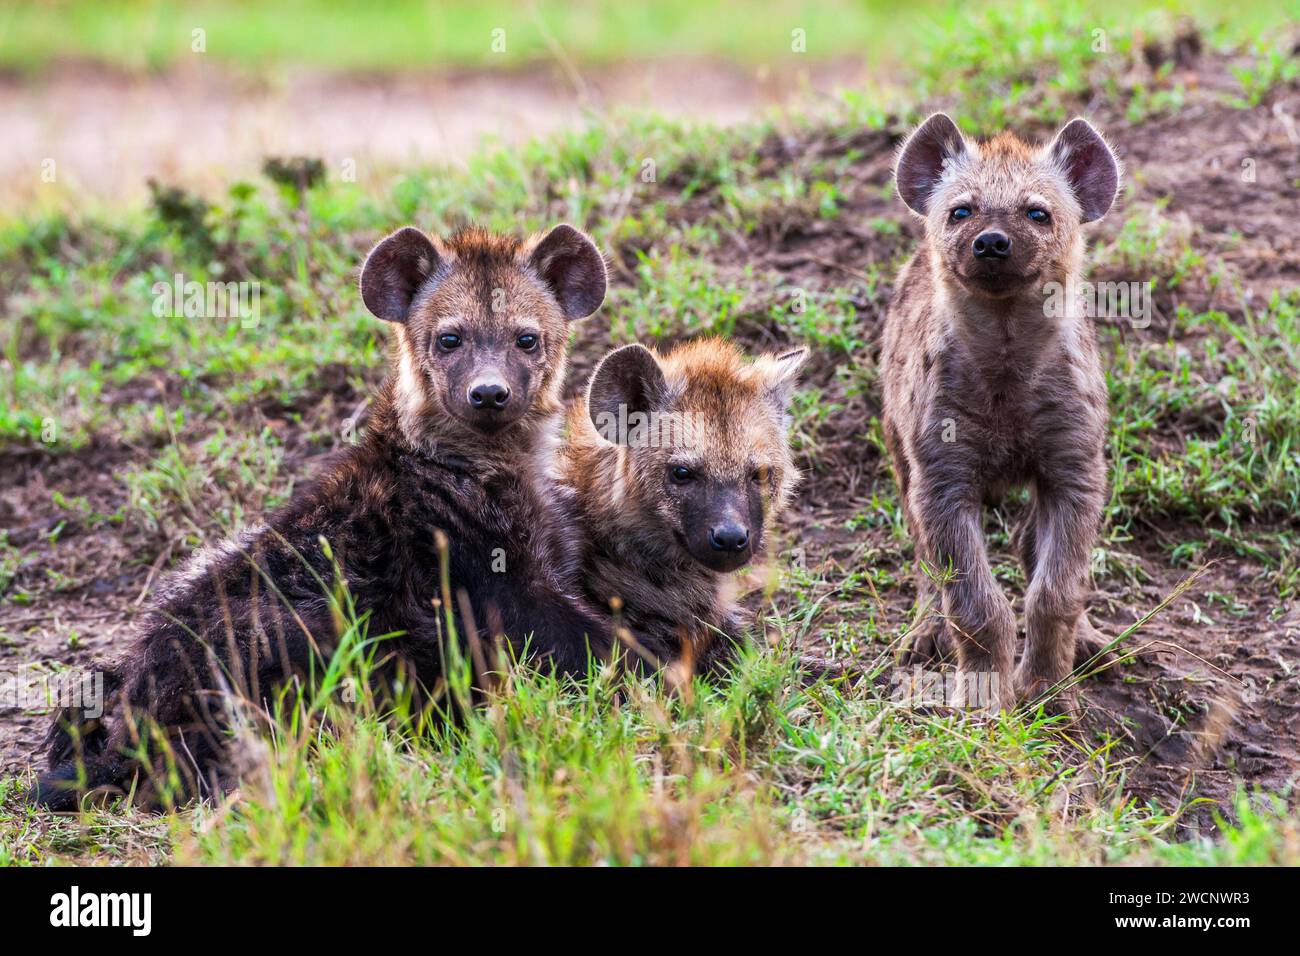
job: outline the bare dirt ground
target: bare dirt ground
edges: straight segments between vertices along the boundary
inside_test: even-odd
[[[817,97],[862,80],[861,62],[818,62],[799,72],[749,69],[714,60],[669,60],[579,70],[565,65],[366,76],[293,70],[273,76],[249,77],[200,62],[162,75],[131,75],[91,65],[66,65],[37,80],[0,76],[0,117],[7,144],[0,156],[0,201],[25,203],[49,194],[75,195],[79,201],[140,202],[150,178],[212,194],[237,178],[254,176],[266,155],[320,156],[337,175],[349,161],[359,183],[379,186],[398,169],[461,162],[487,137],[511,146],[622,108],[649,109],[667,116],[727,124],[742,121],[768,108]],[[54,182],[42,175],[52,159]]]
[[[1118,735],[1130,794],[1168,806],[1195,794],[1224,809],[1238,785],[1289,793],[1300,778],[1300,605],[1277,595],[1262,563],[1216,551],[1213,563],[1170,608],[1145,626],[1130,644],[1142,649],[1133,665],[1089,680],[1083,692],[1091,722]],[[1134,123],[1103,102],[1078,104],[1102,123],[1127,163],[1132,206],[1168,198],[1163,216],[1189,216],[1193,248],[1231,263],[1240,282],[1183,287],[1180,297],[1195,309],[1220,308],[1234,317],[1275,289],[1300,282],[1300,145],[1294,119],[1300,116],[1300,85],[1278,87],[1255,109],[1229,109],[1218,97],[1231,84],[1226,62],[1179,65],[1192,82],[1186,104],[1172,116]],[[52,504],[53,492],[86,499],[85,513],[113,513],[127,498],[120,473],[148,462],[156,450],[101,443],[68,455],[13,449],[0,451],[0,525],[20,548],[60,527],[60,548],[44,550],[16,571],[19,584],[44,596],[26,609],[0,605],[0,668],[89,663],[119,642],[159,573],[181,556],[140,529],[80,521]],[[909,620],[914,592],[888,527],[845,528],[846,522],[869,505],[873,489],[893,489],[888,467],[865,435],[879,397],[846,392],[837,357],[821,354],[807,376],[837,406],[817,428],[817,454],[783,534],[807,549],[807,565],[822,574],[824,601],[814,632],[855,625],[869,605],[894,629]],[[811,289],[843,288],[872,263],[888,267],[916,241],[918,228],[886,189],[896,138],[884,132],[853,135],[801,134],[769,141],[761,160],[774,168],[809,153],[856,156],[843,183],[845,210],[832,221],[811,217],[728,238],[716,254],[721,275],[738,275],[747,264]],[[1167,597],[1189,572],[1172,564],[1162,543],[1201,536],[1202,525],[1152,519],[1131,550],[1142,574],[1097,580],[1090,607],[1099,626],[1115,635]],[[318,394],[300,408],[302,424],[285,424],[285,409],[246,408],[250,431],[269,423],[286,441],[285,471],[306,476],[325,450],[311,434],[346,415],[361,398],[338,369],[323,369]],[[0,759],[10,770],[26,768],[47,718],[40,709],[15,710],[0,702]],[[876,594],[841,580],[868,560],[888,564],[902,584]],[[576,351],[573,378],[579,383],[606,344],[605,330],[590,322]],[[862,299],[858,316],[870,344],[859,361],[873,362],[885,295]],[[670,216],[699,220],[721,200],[706,189],[676,202]],[[1172,334],[1191,350],[1202,347],[1196,336],[1157,322],[1124,333],[1162,342]],[[771,332],[756,321],[736,333],[755,348],[770,344]],[[1213,593],[1232,595],[1240,606],[1233,615],[1214,607]],[[1124,220],[1123,209],[1104,222],[1099,242],[1113,236]],[[1241,160],[1254,159],[1257,181],[1242,182]],[[899,223],[896,233],[867,227],[877,217]],[[1209,822],[1208,811],[1188,817],[1189,826]],[[166,380],[137,385],[166,393]],[[1172,303],[1156,302],[1167,318]],[[1045,137],[1047,128],[1024,131]]]

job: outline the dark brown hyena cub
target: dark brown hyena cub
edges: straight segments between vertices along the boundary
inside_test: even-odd
[[[1047,147],[1035,148],[1006,133],[983,143],[967,142],[947,115],[935,114],[917,129],[900,152],[895,175],[900,196],[925,222],[925,242],[900,275],[882,336],[883,426],[919,560],[943,580],[940,618],[933,619],[916,643],[917,658],[955,644],[958,672],[958,706],[984,703],[1004,707],[1037,696],[1070,674],[1079,643],[1088,654],[1102,645],[1085,614],[1083,597],[1105,492],[1103,448],[1108,400],[1092,328],[1072,296],[1081,278],[1084,249],[1083,224],[1103,217],[1116,198],[1119,164],[1099,133],[1081,118],[1070,122]],[[1016,621],[1010,604],[991,573],[982,534],[981,508],[1016,484],[1030,486],[1031,506],[1016,536],[1027,580],[1025,650],[1012,682]],[[935,588],[924,568],[918,578],[921,605],[933,604]],[[988,703],[970,699],[980,677],[997,688]]]
[[[109,675],[104,717],[94,722],[65,711],[50,732],[48,771],[31,794],[47,806],[68,808],[89,788],[124,787],[135,777],[148,804],[216,793],[232,784],[230,730],[291,677],[308,678],[336,648],[339,635],[330,595],[336,561],[371,637],[401,634],[379,644],[380,674],[432,691],[443,674],[444,608],[438,608],[443,533],[457,634],[467,635],[466,607],[478,626],[530,649],[562,672],[581,672],[591,652],[603,656],[610,651],[609,624],[577,597],[575,553],[566,535],[573,524],[543,481],[558,434],[569,324],[600,306],[607,286],[603,258],[583,233],[564,225],[526,241],[468,229],[443,240],[406,227],[378,243],[365,262],[359,283],[366,308],[392,325],[390,371],[359,443],[341,452],[320,478],[259,527],[220,548],[203,552],[164,589],[134,645]],[[181,780],[166,786],[162,774],[173,764]]]
[[[731,573],[760,556],[776,517],[787,503],[799,476],[787,444],[788,406],[807,349],[745,361],[736,347],[720,340],[696,340],[660,356],[639,345],[629,345],[607,355],[593,373],[585,400],[569,412],[569,440],[558,460],[561,484],[571,489],[575,499],[585,596],[591,603],[608,610],[617,598],[619,620],[653,664],[681,662],[688,671],[712,672],[745,637]]]

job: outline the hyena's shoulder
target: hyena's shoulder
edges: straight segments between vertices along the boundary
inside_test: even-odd
[[[938,305],[928,250],[921,248],[900,272],[887,313],[882,336],[881,361],[881,376],[889,404],[890,393],[904,388],[915,389],[915,379],[927,375],[932,368],[942,347],[944,326]]]
[[[281,598],[311,600],[323,597],[334,576],[334,563],[391,563],[390,546],[401,542],[395,531],[402,508],[397,501],[402,492],[380,449],[360,445],[337,452],[314,480],[304,485],[290,501],[257,523],[217,544],[198,551],[161,586],[155,597],[157,611],[244,598],[255,599],[267,580],[273,580]]]
[[[916,310],[919,304],[927,301],[934,295],[934,284],[930,259],[927,247],[922,243],[897,275],[888,310],[889,317],[907,314]]]

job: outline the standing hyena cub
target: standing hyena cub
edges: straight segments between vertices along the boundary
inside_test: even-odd
[[[1084,245],[1081,225],[1103,217],[1116,197],[1120,172],[1115,156],[1096,130],[1083,119],[1073,120],[1044,148],[1034,148],[1007,133],[982,143],[967,142],[949,117],[936,113],[919,127],[900,152],[895,175],[900,196],[925,222],[925,242],[901,273],[884,328],[882,358],[884,432],[920,562],[919,604],[932,605],[936,588],[926,571],[941,578],[941,615],[918,634],[914,657],[956,646],[958,707],[975,704],[973,687],[992,688],[992,707],[1034,698],[1070,674],[1077,651],[1092,653],[1103,643],[1084,613],[1083,595],[1105,492],[1103,445],[1107,416],[1106,391],[1092,329],[1070,295],[1081,279]],[[981,529],[981,507],[1019,483],[1030,486],[1031,506],[1015,537],[1026,578],[1026,647],[1012,682],[1016,616],[990,571]],[[1065,694],[1057,704],[1068,711],[1072,703]]]

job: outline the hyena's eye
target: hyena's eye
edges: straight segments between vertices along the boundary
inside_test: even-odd
[[[750,480],[755,483],[761,484],[767,481],[767,469],[761,467],[757,467],[751,471]]]
[[[688,467],[684,465],[676,465],[670,467],[669,472],[671,478],[675,483],[682,484],[689,482],[694,478],[694,472]]]
[[[967,206],[960,206],[953,209],[951,213],[951,218],[954,220],[962,220],[967,218],[972,215],[972,210]]]
[[[1027,210],[1027,216],[1033,221],[1039,223],[1046,223],[1050,220],[1050,216],[1048,212],[1040,208],[1034,207]]]
[[[532,333],[523,333],[518,336],[516,341],[517,347],[530,352],[536,349],[540,341],[539,335]]]
[[[437,342],[440,348],[445,351],[450,351],[459,347],[462,343],[461,337],[454,333],[445,333],[438,336]]]

